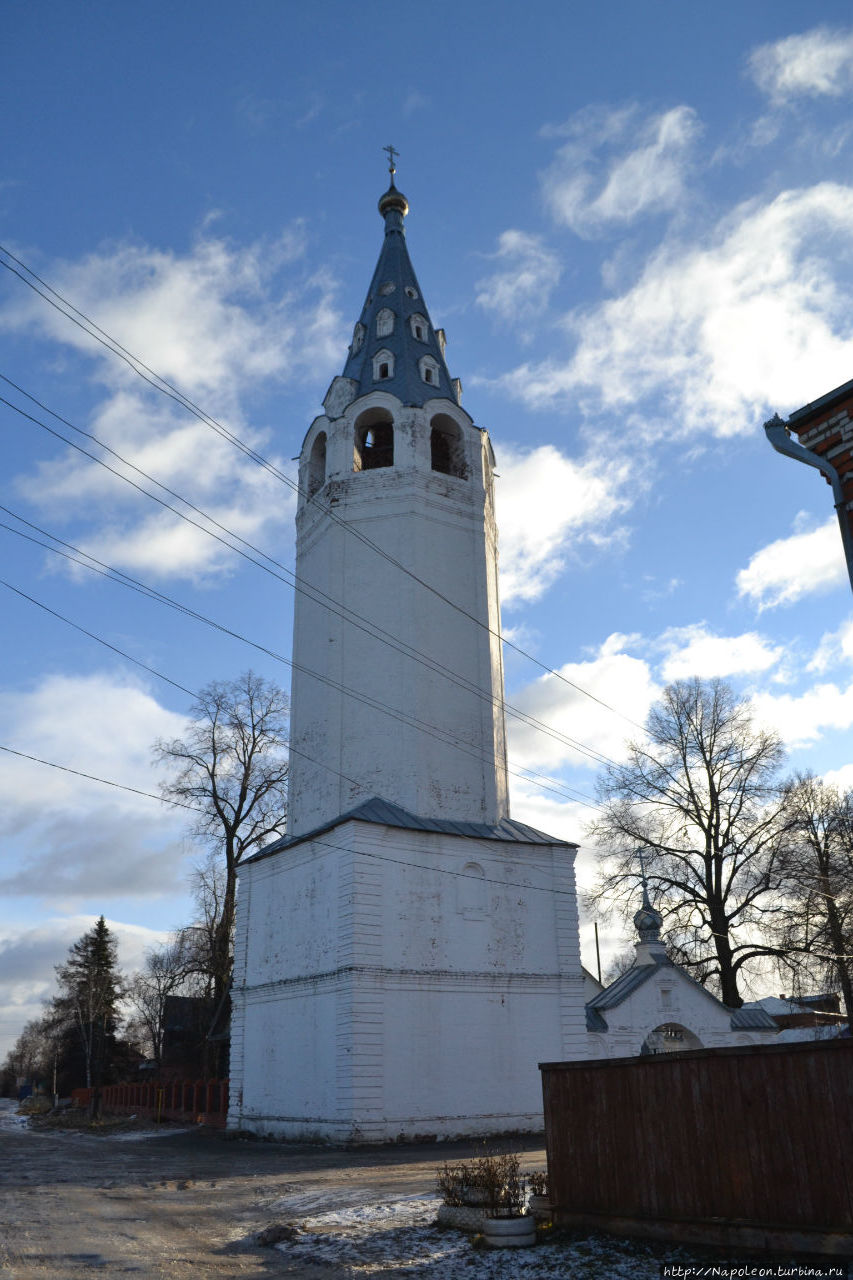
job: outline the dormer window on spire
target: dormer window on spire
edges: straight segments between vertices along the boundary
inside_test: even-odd
[[[351,346],[351,354],[356,354],[363,346],[366,334],[366,327],[359,321],[355,326]]]
[[[426,355],[421,357],[418,362],[418,366],[422,380],[426,383],[433,386],[438,386],[440,373],[438,364],[433,357]]]
[[[394,377],[395,356],[390,350],[383,348],[374,355],[372,360],[373,368],[373,381],[382,381],[390,379]]]
[[[395,318],[394,313],[390,308],[383,308],[377,313],[376,324],[376,336],[380,338],[386,336],[393,334]]]
[[[428,324],[424,316],[416,313],[410,317],[410,326],[413,337],[417,340],[423,342],[427,341],[429,332]]]

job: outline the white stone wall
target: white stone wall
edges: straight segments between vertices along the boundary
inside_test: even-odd
[[[450,1136],[542,1127],[539,1061],[583,1057],[587,1048],[571,847],[517,845],[348,822],[322,837],[245,866],[241,874],[238,928],[248,941],[235,973],[230,1125],[291,1138],[377,1141],[406,1136]]]
[[[338,816],[375,794],[423,816],[494,822],[509,812],[497,584],[497,541],[492,500],[492,457],[487,438],[458,406],[439,399],[421,409],[405,408],[388,393],[376,392],[347,406],[339,418],[318,418],[303,443],[300,477],[306,489],[313,443],[321,431],[326,434],[327,482],[312,502],[301,498],[297,519],[297,574],[305,585],[295,604],[291,722],[292,733],[290,833],[303,834]],[[371,410],[384,410],[394,415],[394,466],[368,471],[353,471],[354,437],[359,416]],[[430,469],[430,421],[437,413],[453,420],[461,433],[467,476],[457,478]],[[410,571],[406,573],[353,535],[353,528]],[[318,592],[344,605],[332,612]]]
[[[689,1035],[683,1043],[674,1042],[677,1048],[712,1048],[767,1043],[775,1041],[776,1031],[733,1031],[730,1024],[730,1013],[717,1001],[701,990],[674,966],[664,965],[653,969],[651,976],[616,1007],[601,1011],[608,1027],[608,1032],[589,1033],[588,1051],[591,1058],[633,1056],[639,1054],[647,1036],[662,1024],[676,1024],[697,1038],[701,1046],[693,1042]]]

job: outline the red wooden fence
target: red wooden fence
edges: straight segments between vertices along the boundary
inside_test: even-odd
[[[549,1189],[556,1223],[566,1226],[593,1226],[625,1233],[691,1242],[853,1254],[853,1039],[769,1046],[708,1050],[622,1059],[542,1064]]]
[[[104,1086],[101,1091],[101,1104],[104,1111],[119,1114],[134,1114],[158,1120],[173,1120],[225,1127],[228,1103],[228,1080],[192,1081],[178,1081],[133,1083]],[[90,1100],[92,1090],[76,1088],[71,1095],[75,1106],[87,1106]]]

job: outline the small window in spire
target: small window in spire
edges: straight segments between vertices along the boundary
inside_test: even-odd
[[[394,312],[388,308],[383,308],[378,312],[376,320],[376,337],[382,337],[387,336],[393,333],[394,327]]]
[[[379,381],[386,380],[394,377],[394,354],[388,350],[383,348],[373,356],[373,381]]]
[[[379,294],[382,296],[387,296],[391,294],[395,291],[396,286],[393,281],[386,281],[379,285]]]
[[[414,300],[418,299],[419,296],[417,291],[414,287],[410,286],[406,286],[405,290],[404,290],[407,297]]]
[[[438,386],[439,382],[439,368],[433,357],[425,355],[418,362],[419,370],[423,381],[433,386]]]
[[[356,354],[360,350],[363,345],[366,334],[365,326],[360,322],[355,325],[351,347],[352,354]]]
[[[412,333],[416,340],[424,342],[428,339],[428,326],[425,317],[419,314],[415,314],[410,317],[410,324]]]

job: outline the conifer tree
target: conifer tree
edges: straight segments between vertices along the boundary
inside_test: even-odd
[[[118,1004],[124,993],[124,983],[118,968],[116,942],[102,915],[91,929],[70,947],[67,961],[56,969],[60,991],[53,1003],[53,1014],[56,1025],[61,1026],[69,1044],[79,1049],[84,1067],[86,1086],[92,1090],[92,1113],[97,1114],[100,1104],[100,1092],[113,1062],[120,1055],[116,1035],[119,1020]]]

